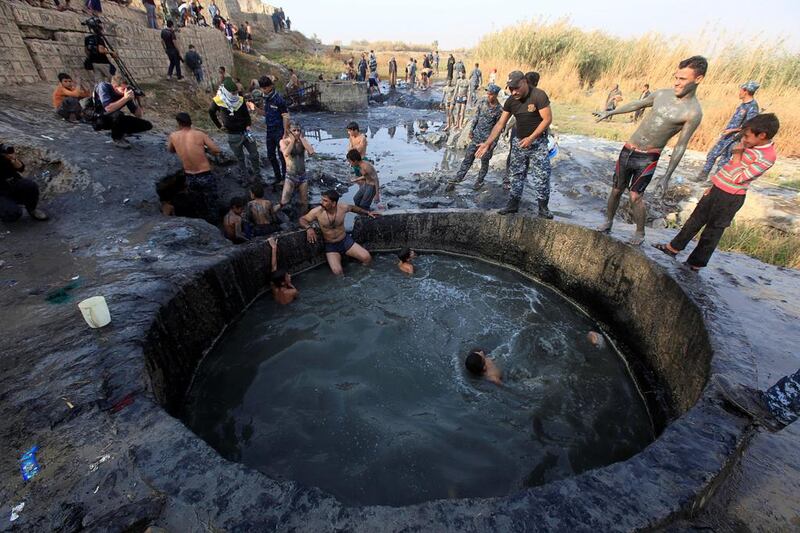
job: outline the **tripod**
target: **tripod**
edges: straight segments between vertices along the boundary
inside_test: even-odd
[[[109,54],[114,63],[128,83],[136,96],[139,97],[144,96],[144,92],[139,85],[122,59],[117,53],[115,49],[109,41],[103,30],[102,21],[97,17],[93,17],[81,23],[84,25],[102,41],[102,45],[109,51]]]

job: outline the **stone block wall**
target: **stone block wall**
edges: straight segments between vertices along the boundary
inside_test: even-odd
[[[320,94],[320,104],[323,109],[332,112],[340,112],[345,113],[361,111],[368,109],[368,94],[366,82],[346,81],[321,81],[317,83]]]
[[[11,85],[46,81],[55,82],[59,72],[68,72],[74,77],[92,79],[91,73],[84,70],[84,39],[88,33],[87,28],[80,23],[88,17],[71,11],[59,12],[51,8],[34,7],[26,3],[3,1],[0,5],[0,13],[9,23],[0,27],[0,39],[9,60],[0,61],[0,83]],[[147,82],[165,78],[168,62],[161,43],[160,31],[147,28],[144,10],[124,7],[108,2],[103,4],[103,21],[107,38],[138,82]],[[192,43],[203,59],[206,82],[216,79],[216,70],[221,64],[230,70],[233,65],[232,53],[222,33],[215,29],[192,26],[179,30],[179,48],[183,54]]]

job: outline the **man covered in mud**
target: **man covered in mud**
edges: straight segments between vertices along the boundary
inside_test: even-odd
[[[339,275],[343,274],[341,254],[354,258],[365,265],[369,264],[372,258],[368,251],[354,241],[351,235],[345,231],[344,224],[346,214],[350,212],[375,218],[378,214],[339,201],[340,195],[334,190],[323,192],[320,206],[316,207],[300,218],[299,223],[302,228],[307,230],[307,239],[310,244],[314,244],[318,241],[315,226],[321,230],[328,264],[334,274]]]
[[[218,197],[216,180],[212,173],[206,150],[215,155],[219,155],[222,151],[211,138],[204,132],[193,128],[191,118],[186,112],[181,112],[176,115],[178,129],[170,134],[167,141],[167,150],[177,155],[181,162],[186,178],[189,191],[198,193],[203,200],[204,207],[203,218],[213,224],[218,223],[217,207]]]
[[[509,74],[507,85],[511,92],[511,97],[506,100],[503,107],[503,113],[487,139],[479,145],[475,155],[481,159],[488,152],[505,128],[512,115],[516,122],[515,134],[511,136],[509,175],[511,183],[511,195],[505,208],[499,210],[499,214],[510,214],[518,211],[527,175],[530,170],[534,178],[538,208],[538,216],[552,220],[553,216],[548,207],[550,192],[550,176],[551,170],[548,152],[548,128],[552,121],[552,113],[548,96],[544,91],[533,85],[522,71],[514,71]]]
[[[250,186],[250,200],[247,204],[245,212],[245,217],[249,226],[249,232],[251,236],[264,236],[279,231],[280,227],[276,219],[275,214],[279,209],[279,205],[273,206],[272,202],[264,198],[264,186],[260,183],[255,183]]]
[[[479,101],[470,129],[470,143],[467,148],[464,159],[456,175],[448,184],[446,191],[452,191],[457,183],[462,181],[473,164],[478,146],[488,138],[501,116],[503,110],[498,100],[498,95],[500,91],[500,87],[491,83],[487,88],[487,96]],[[485,177],[488,172],[490,160],[497,142],[494,142],[481,158],[481,167],[474,185],[473,190],[480,190],[483,186]]]
[[[308,177],[306,173],[305,157],[314,155],[315,151],[303,134],[302,128],[296,122],[292,122],[280,143],[280,149],[286,161],[286,176],[279,205],[280,209],[290,204],[295,188],[299,195],[300,213],[305,214],[308,209]]]
[[[457,75],[457,80],[455,84],[454,109],[455,122],[455,129],[463,129],[469,90],[469,83],[462,72],[458,70]]]
[[[355,205],[366,210],[370,210],[373,200],[380,203],[380,185],[376,169],[370,162],[363,160],[360,154],[357,150],[353,149],[347,153],[347,161],[354,169],[356,176],[350,181],[359,185],[359,188],[353,199]]]
[[[442,94],[441,109],[445,112],[446,118],[446,124],[442,131],[447,131],[455,126],[455,122],[453,114],[455,99],[455,86],[447,84],[443,89]]]
[[[736,109],[733,115],[720,135],[719,139],[709,152],[702,170],[698,176],[698,181],[704,181],[708,177],[716,162],[718,171],[731,159],[731,150],[738,140],[738,134],[742,129],[743,124],[759,114],[759,103],[754,99],[754,95],[760,86],[758,82],[751,80],[740,86],[738,96],[742,103]]]
[[[601,232],[609,233],[624,189],[629,189],[636,230],[629,243],[633,245],[641,245],[645,238],[646,207],[643,195],[653,176],[663,148],[674,135],[680,133],[666,172],[658,186],[665,195],[670,178],[683,156],[689,141],[702,120],[702,108],[696,96],[697,88],[704,78],[708,65],[707,60],[700,56],[694,56],[680,62],[674,76],[674,88],[657,90],[645,99],[629,103],[614,110],[597,113],[598,122],[612,115],[634,112],[652,106],[652,112],[647,115],[622,149],[616,165],[611,192],[609,196],[605,222],[596,229]]]

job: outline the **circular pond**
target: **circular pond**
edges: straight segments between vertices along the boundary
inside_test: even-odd
[[[622,357],[607,340],[600,348],[589,342],[587,332],[600,330],[595,322],[558,293],[514,271],[472,259],[428,254],[417,259],[417,275],[407,276],[397,270],[393,256],[377,256],[371,268],[349,265],[343,278],[334,278],[324,266],[294,278],[301,297],[289,306],[279,308],[269,296],[258,299],[229,329],[199,367],[187,399],[186,424],[228,459],[244,463],[272,477],[320,487],[348,505],[406,505],[434,499],[500,496],[632,457],[653,440],[652,425],[644,403]],[[485,348],[503,371],[502,386],[469,376],[463,363],[467,350],[477,346]]]

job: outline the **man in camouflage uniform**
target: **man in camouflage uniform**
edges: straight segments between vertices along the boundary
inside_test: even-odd
[[[739,98],[742,102],[736,109],[728,123],[726,129],[722,131],[719,139],[709,152],[702,170],[698,176],[698,180],[705,180],[709,175],[715,163],[719,159],[717,166],[718,170],[730,160],[732,146],[736,144],[741,126],[747,121],[759,114],[759,106],[753,95],[760,86],[756,81],[750,80],[739,87]]]
[[[476,156],[481,158],[486,154],[503,131],[512,115],[516,118],[516,134],[512,135],[510,161],[511,194],[507,206],[498,212],[503,215],[517,212],[529,171],[533,178],[538,206],[538,216],[552,220],[553,216],[548,207],[550,194],[550,180],[551,168],[548,153],[548,129],[552,121],[552,113],[548,96],[544,91],[532,85],[521,71],[514,71],[509,74],[507,82],[511,95],[503,105],[503,113],[486,141],[479,145]]]
[[[497,96],[500,91],[500,87],[491,83],[487,88],[487,96],[478,102],[476,112],[473,118],[470,133],[471,141],[467,148],[465,157],[457,174],[448,184],[446,191],[452,191],[457,183],[461,182],[473,164],[478,145],[487,139],[502,113],[502,107],[498,101]],[[483,185],[484,180],[489,168],[489,162],[492,156],[496,143],[493,143],[481,158],[481,167],[473,189],[478,191]]]

